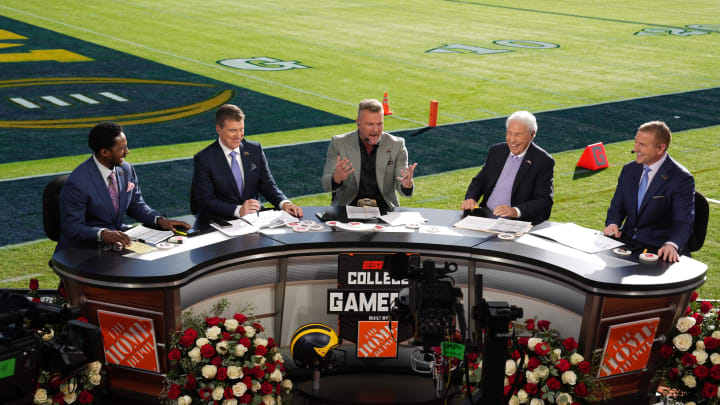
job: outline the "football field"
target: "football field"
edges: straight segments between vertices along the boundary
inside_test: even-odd
[[[55,244],[44,238],[40,205],[43,186],[55,175],[68,172],[88,157],[87,132],[99,120],[110,119],[123,123],[131,151],[128,161],[136,164],[147,202],[171,215],[186,215],[193,155],[215,139],[214,110],[224,102],[238,104],[246,113],[247,137],[264,145],[275,178],[288,196],[301,205],[329,205],[330,198],[319,186],[328,138],[353,130],[357,103],[363,98],[382,98],[386,91],[394,114],[385,118],[385,130],[406,138],[411,161],[417,161],[417,195],[400,203],[409,206],[458,209],[470,180],[483,164],[488,145],[504,140],[504,117],[517,110],[528,110],[539,116],[536,142],[556,157],[554,219],[601,230],[621,165],[633,158],[629,153],[636,128],[645,121],[662,118],[675,133],[669,153],[695,175],[696,188],[712,201],[706,246],[693,257],[709,265],[708,282],[700,292],[704,298],[720,298],[720,219],[720,162],[720,4],[716,0],[684,1],[468,1],[456,0],[374,1],[112,1],[6,0],[0,4],[0,206],[0,218],[7,228],[0,236],[0,287],[25,287],[29,278],[40,278],[44,288],[54,286],[56,277],[46,266]],[[604,141],[611,167],[597,173],[574,169],[585,145]],[[426,129],[431,99],[439,101],[438,128]]]

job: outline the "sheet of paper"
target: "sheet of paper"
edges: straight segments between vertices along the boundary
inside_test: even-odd
[[[510,220],[509,219],[501,218],[496,219],[473,216],[467,216],[455,224],[454,227],[479,231],[494,233],[502,233],[523,234],[530,230],[533,226],[530,222]]]
[[[241,218],[229,221],[228,222],[233,226],[229,227],[222,227],[212,222],[209,224],[224,234],[228,236],[238,236],[247,234],[257,232],[257,229],[252,225],[248,223]]]
[[[220,232],[211,232],[209,233],[185,239],[183,244],[179,244],[170,249],[155,249],[154,251],[143,254],[134,253],[130,253],[124,256],[147,261],[151,261],[194,249],[201,247],[228,240],[228,236]]]
[[[124,248],[138,254],[142,254],[150,252],[155,250],[157,249],[153,247],[144,243],[138,241],[134,241],[130,246],[127,246]]]
[[[281,210],[265,210],[258,213],[249,214],[243,217],[242,218],[254,226],[258,229],[263,228],[272,228],[281,227],[288,223],[295,222],[299,222],[298,218],[292,216],[285,211]]]
[[[151,244],[155,244],[165,240],[170,237],[175,235],[172,231],[162,230],[158,230],[143,226],[144,225],[138,225],[124,232],[133,240],[140,240]]]
[[[426,222],[429,220],[422,216],[419,212],[391,212],[385,215],[381,216],[380,215],[380,219],[387,223],[391,226],[399,226],[409,224],[413,224]]]
[[[346,206],[347,214],[347,219],[364,219],[379,218],[381,215],[380,211],[378,207],[364,207]]]
[[[595,230],[582,227],[573,223],[562,224],[531,232],[532,234],[550,239],[562,244],[587,253],[596,253],[603,250],[607,250],[624,245],[623,243],[607,237],[600,231]]]

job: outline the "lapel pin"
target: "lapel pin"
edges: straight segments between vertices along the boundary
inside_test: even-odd
[[[663,180],[667,180],[667,176],[666,175],[662,175]]]
[[[244,156],[249,156],[249,152],[245,151],[243,153]]]
[[[526,160],[527,164],[531,165],[532,163],[532,161],[528,159]]]

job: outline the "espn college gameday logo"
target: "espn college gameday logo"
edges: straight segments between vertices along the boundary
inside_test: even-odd
[[[98,310],[98,319],[102,333],[106,359],[107,363],[158,372],[160,372],[153,324],[151,319],[101,310]]]

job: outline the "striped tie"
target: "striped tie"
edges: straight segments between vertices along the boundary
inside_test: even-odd
[[[109,183],[108,190],[113,203],[115,215],[117,215],[119,208],[119,198],[118,187],[115,176],[115,172],[113,170],[109,176],[108,175]]]

